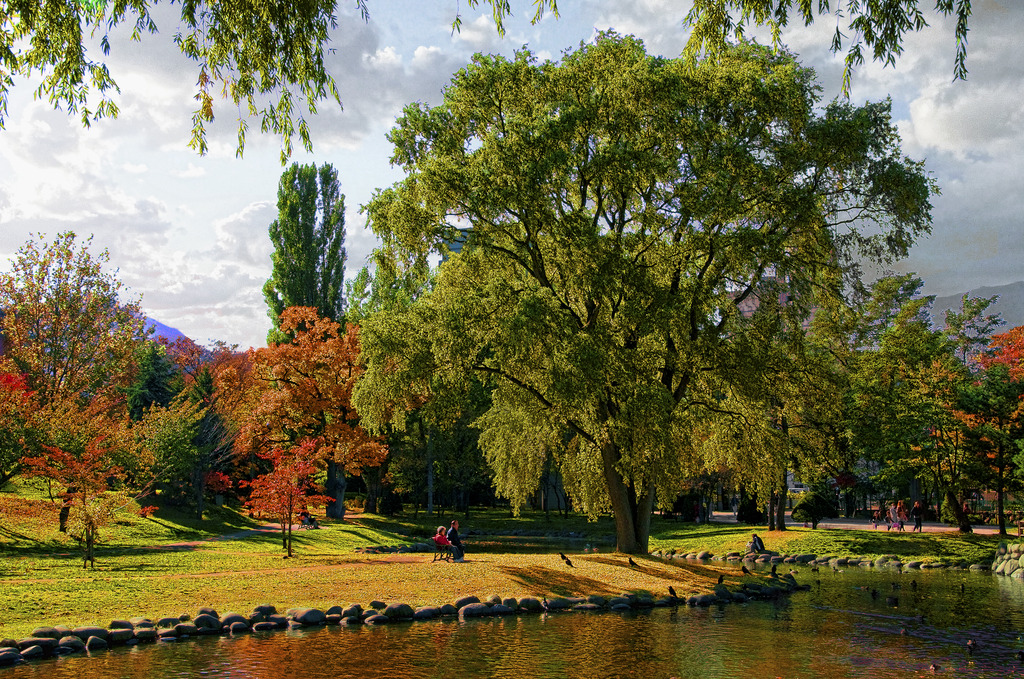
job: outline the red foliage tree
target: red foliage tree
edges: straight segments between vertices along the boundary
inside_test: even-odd
[[[31,422],[33,414],[37,409],[34,396],[24,376],[14,372],[1,372],[0,377],[0,487],[19,472],[22,460],[28,447],[28,440],[32,434]]]
[[[67,489],[62,495],[63,507],[70,510],[69,526],[81,541],[83,549],[83,568],[88,566],[95,567],[94,548],[99,529],[110,521],[115,513],[130,504],[131,498],[123,491],[110,493],[110,482],[124,478],[121,468],[112,464],[109,446],[103,437],[92,439],[81,455],[76,455],[55,446],[44,446],[47,455],[25,458],[24,465],[27,475],[44,477],[56,482]]]
[[[267,452],[259,453],[260,457],[271,462],[273,466],[272,471],[261,475],[246,484],[252,489],[246,505],[252,510],[278,518],[281,526],[283,544],[289,558],[293,556],[292,543],[292,523],[299,509],[309,503],[329,503],[334,499],[320,494],[319,489],[310,479],[318,470],[320,443],[314,439],[305,439],[298,445],[287,447],[276,447]]]

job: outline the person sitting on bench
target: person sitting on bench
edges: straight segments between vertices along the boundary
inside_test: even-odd
[[[452,556],[451,544],[447,538],[444,526],[439,526],[436,533],[432,538],[435,545],[434,561],[440,558],[447,560]]]
[[[464,548],[458,533],[459,523],[457,520],[452,520],[451,526],[447,532],[447,538],[452,548],[453,558],[453,562],[464,562]]]

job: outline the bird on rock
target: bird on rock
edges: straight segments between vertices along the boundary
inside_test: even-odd
[[[771,576],[775,577],[776,575],[777,577],[777,567],[774,563],[771,568]]]
[[[637,563],[630,557],[628,557],[628,561],[629,565],[633,567],[637,567]]]
[[[559,553],[560,558],[564,561],[568,560],[567,559],[566,555],[563,553]]]
[[[722,584],[724,580],[724,574],[720,574],[718,578],[718,584]]]
[[[574,567],[573,563],[571,561],[568,557],[565,557],[564,560],[565,564],[570,567]]]
[[[746,575],[750,575],[751,571],[744,565],[742,566],[741,567],[741,571]]]
[[[670,595],[674,598],[678,598],[677,594],[673,587],[669,585],[668,590]]]

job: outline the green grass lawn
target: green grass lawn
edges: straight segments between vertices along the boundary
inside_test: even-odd
[[[708,591],[721,572],[732,574],[736,569],[714,563],[703,565],[647,559],[643,569],[630,569],[614,550],[614,527],[610,517],[589,523],[584,517],[528,512],[514,518],[507,510],[474,508],[468,516],[458,514],[473,563],[433,564],[428,554],[373,556],[355,552],[358,547],[425,542],[439,525],[447,525],[454,515],[430,516],[409,512],[393,517],[351,513],[344,521],[322,519],[323,529],[293,532],[295,558],[285,560],[280,533],[255,531],[264,524],[235,509],[211,507],[202,521],[172,507],[164,507],[148,518],[129,511],[101,530],[95,569],[83,569],[78,542],[57,530],[57,508],[40,485],[13,484],[0,491],[0,638],[23,636],[39,624],[108,624],[113,618],[193,613],[202,605],[246,612],[258,603],[293,606],[323,606],[381,598],[417,604],[442,603],[462,595],[618,592],[638,588],[662,593],[671,582],[681,591]],[[865,530],[813,530],[797,527],[779,533],[755,527],[771,551],[869,557],[890,554],[909,560],[976,563],[990,561],[999,541],[998,537],[946,533],[902,534]],[[733,524],[692,525],[654,517],[650,550],[685,552],[708,550],[716,554],[743,550],[753,527]],[[578,567],[569,571],[556,553],[571,553]]]
[[[752,532],[758,532],[769,551],[788,554],[809,554],[852,557],[875,558],[884,555],[895,555],[906,561],[915,560],[944,563],[986,563],[991,561],[1001,540],[998,536],[959,533],[955,531],[936,533],[889,532],[884,530],[851,530],[793,527],[781,532],[768,532],[762,528],[732,524],[714,524],[708,525],[680,524],[673,526],[665,522],[656,522],[650,545],[652,551],[671,551],[686,553],[705,549],[717,554],[735,551],[743,552]]]

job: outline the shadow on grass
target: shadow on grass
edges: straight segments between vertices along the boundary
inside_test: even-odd
[[[500,566],[499,570],[535,594],[545,594],[549,593],[560,596],[571,596],[581,593],[609,596],[617,594],[606,583],[570,572],[535,566],[528,567]]]

